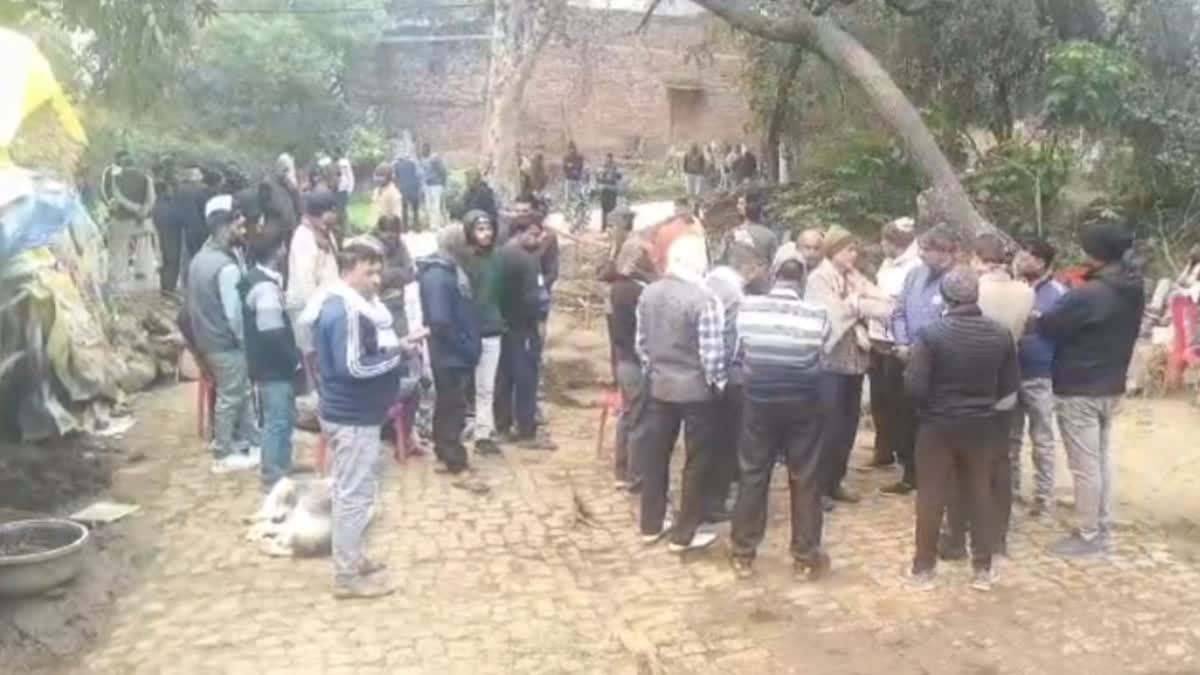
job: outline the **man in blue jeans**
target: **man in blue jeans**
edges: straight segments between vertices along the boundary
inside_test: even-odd
[[[495,396],[495,415],[497,431],[507,435],[515,421],[515,433],[512,437],[522,448],[540,450],[553,450],[557,447],[546,439],[539,437],[537,432],[536,397],[540,352],[539,324],[541,305],[541,267],[537,252],[542,244],[543,225],[540,218],[534,220],[510,239],[501,250],[501,285],[500,308],[507,330],[502,340],[501,357]]]
[[[265,233],[252,242],[250,250],[255,266],[246,273],[239,286],[243,306],[246,352],[250,378],[257,384],[261,402],[263,423],[262,446],[262,478],[264,490],[268,490],[292,468],[292,434],[295,421],[294,380],[298,372],[300,358],[290,320],[285,311],[283,277],[279,270],[287,255],[286,239],[284,233]]]

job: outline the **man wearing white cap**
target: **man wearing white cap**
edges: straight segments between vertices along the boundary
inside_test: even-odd
[[[237,196],[219,195],[209,200],[204,209],[211,236],[189,265],[187,308],[194,341],[215,381],[217,396],[214,412],[213,437],[210,445],[213,473],[225,473],[257,467],[258,431],[250,395],[250,386],[244,343],[242,304],[238,287],[244,273],[236,249],[244,243],[248,224],[258,220],[260,214],[252,189]]]

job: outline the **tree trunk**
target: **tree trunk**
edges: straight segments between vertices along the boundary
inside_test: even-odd
[[[793,49],[777,83],[774,105],[768,124],[763,157],[767,167],[768,178],[773,183],[780,183],[780,137],[790,98],[790,94],[802,63],[805,52],[804,48],[798,46]]]
[[[693,0],[699,5],[722,17],[735,27],[769,40],[797,44],[818,54],[838,70],[856,81],[881,119],[903,142],[915,166],[929,185],[919,201],[918,216],[927,223],[945,221],[956,225],[971,234],[998,232],[977,211],[967,195],[954,169],[939,147],[916,109],[875,58],[854,38],[828,19],[815,16],[798,2],[777,2],[765,5],[773,11],[769,14],[755,7],[763,7],[765,3],[750,3],[743,0]]]
[[[518,147],[522,106],[526,89],[538,56],[551,34],[555,23],[565,8],[565,0],[493,0],[494,14],[486,98],[487,104],[483,135],[483,149],[487,162],[488,179],[502,204],[518,195],[520,187]]]

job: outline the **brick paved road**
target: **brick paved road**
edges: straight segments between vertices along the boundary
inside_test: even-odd
[[[608,471],[594,458],[595,409],[551,407],[552,429],[564,447],[555,454],[509,451],[503,458],[478,460],[478,477],[492,489],[484,496],[453,487],[425,461],[394,468],[386,487],[386,511],[372,530],[371,551],[387,562],[402,590],[390,598],[372,602],[336,602],[329,597],[329,561],[264,558],[242,539],[241,517],[257,508],[257,483],[253,476],[210,477],[200,444],[190,436],[190,387],[176,387],[145,397],[131,443],[172,468],[166,489],[137,516],[156,520],[162,533],[142,585],[119,602],[113,629],[76,669],[92,673],[672,673],[1200,673],[1195,656],[1200,645],[1200,566],[1177,555],[1156,534],[1121,529],[1111,558],[1081,564],[1058,561],[1043,551],[1060,530],[1018,518],[997,588],[991,595],[971,592],[965,564],[943,565],[940,587],[929,593],[913,593],[900,578],[911,553],[911,502],[873,492],[888,476],[852,472],[852,485],[870,494],[862,504],[834,513],[825,530],[836,573],[817,585],[792,580],[786,554],[785,485],[775,485],[771,524],[755,580],[739,582],[726,567],[727,542],[685,560],[636,541],[634,501],[611,490]]]

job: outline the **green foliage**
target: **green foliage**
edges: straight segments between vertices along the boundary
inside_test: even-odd
[[[1058,196],[1066,184],[1074,162],[1074,154],[1047,138],[1047,142],[1011,142],[995,146],[983,155],[972,173],[967,176],[966,186],[977,204],[985,209],[993,223],[1015,236],[1045,235],[1045,213],[1050,213]]]
[[[1047,90],[1045,100],[1046,108],[1056,124],[1077,127],[1093,131],[1110,129],[1119,124],[1126,114],[1130,86],[1139,75],[1140,69],[1128,55],[1118,50],[1087,42],[1070,42],[1056,47],[1049,56]]]

